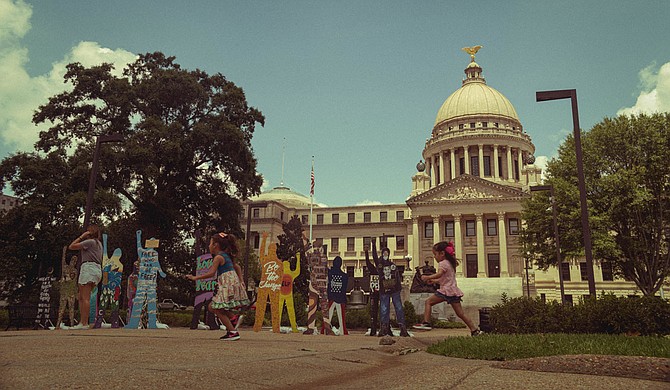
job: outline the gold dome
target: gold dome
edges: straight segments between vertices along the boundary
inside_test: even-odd
[[[470,116],[501,116],[510,118],[519,121],[516,111],[508,99],[498,91],[490,87],[484,83],[476,83],[473,82],[465,84],[445,100],[438,112],[435,124],[436,125],[449,120]]]
[[[466,77],[462,86],[448,97],[439,109],[435,123],[436,126],[447,121],[474,116],[503,117],[519,122],[516,111],[508,99],[501,93],[495,89],[487,85],[485,80],[481,74],[482,68],[472,60],[465,69]]]

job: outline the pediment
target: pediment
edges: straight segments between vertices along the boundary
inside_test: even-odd
[[[524,192],[517,188],[509,186],[503,184],[499,184],[470,175],[462,175],[453,180],[449,181],[413,197],[407,199],[407,204],[433,203],[442,202],[479,201],[489,201],[519,199],[527,195]]]

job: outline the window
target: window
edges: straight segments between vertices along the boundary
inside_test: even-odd
[[[474,129],[476,125],[476,124],[475,122],[471,122],[470,124],[470,128]]]
[[[355,213],[348,213],[348,223],[355,223]]]
[[[544,293],[542,293],[540,294],[541,300],[544,303],[546,303],[546,294]]]
[[[613,281],[613,268],[612,263],[607,261],[603,261],[601,264],[602,273],[603,281]]]
[[[260,245],[260,235],[256,234],[254,236],[254,240],[253,245],[254,249],[259,249]]]
[[[405,250],[405,237],[403,236],[396,236],[396,250],[400,251]]]
[[[483,159],[483,165],[484,163],[483,170],[483,174],[485,177],[489,177],[492,176],[491,171],[491,157],[489,156],[484,156]]]
[[[568,306],[572,306],[573,304],[573,296],[568,294],[565,294],[564,296],[565,302]]]
[[[484,128],[488,127],[488,122],[482,122],[482,127]]]
[[[466,277],[469,278],[476,278],[477,276],[478,270],[477,255],[475,254],[467,254],[466,257]]]
[[[424,238],[433,238],[433,222],[425,222],[424,227]]]
[[[404,211],[402,210],[398,211],[396,211],[396,221],[398,221],[399,222],[404,220]]]
[[[464,124],[459,124],[458,128],[459,126],[459,129],[462,129],[460,130],[464,129]]]
[[[380,243],[380,249],[384,248],[388,248],[388,237],[390,236],[381,236],[379,241]]]
[[[465,161],[464,157],[460,157],[459,160],[459,174],[461,175],[465,174]]]
[[[466,223],[466,237],[472,237],[476,236],[475,220],[467,220]]]
[[[446,221],[445,224],[445,237],[449,237],[453,238],[455,235],[454,230],[454,221]]]
[[[317,214],[316,224],[320,225],[323,224],[324,220],[324,215],[322,214]]]
[[[561,263],[561,270],[562,276],[564,281],[569,281],[571,280],[570,275],[570,264],[568,263]]]
[[[339,224],[339,213],[333,213],[332,216],[332,224]]]
[[[475,155],[470,157],[471,173],[474,176],[479,176],[479,163],[478,156]]]
[[[349,277],[350,280],[354,278],[354,266],[346,266],[346,272]],[[346,290],[346,285],[345,288]]]
[[[499,126],[498,122],[494,122],[494,127],[496,128],[500,127]]]
[[[331,238],[331,247],[333,252],[339,252],[339,238]]]
[[[349,252],[353,252],[355,249],[355,238],[353,237],[347,237],[347,251]]]
[[[498,158],[498,176],[501,178],[503,178],[503,171],[502,158],[500,155]]]
[[[363,244],[364,248],[366,247],[371,248],[371,237],[363,237]]]
[[[302,225],[307,225],[309,223],[308,219],[308,215],[305,215],[301,216],[301,221]]]
[[[490,236],[496,236],[497,234],[497,220],[493,219],[487,219],[487,235]]]
[[[280,220],[283,221],[284,221],[284,212],[282,212],[284,211],[280,212]]]
[[[510,218],[508,221],[508,230],[510,235],[518,235],[519,233],[519,220],[515,218]]]
[[[500,277],[500,261],[499,254],[488,254],[488,277]]]
[[[588,274],[587,263],[585,262],[580,262],[580,272],[581,280],[583,281],[587,281],[588,279]]]
[[[260,209],[258,208],[254,208],[252,212],[253,212],[253,218],[259,218],[260,216]]]
[[[364,222],[366,223],[370,223],[371,221],[371,212],[364,212]]]
[[[380,222],[387,222],[387,214],[389,214],[385,211],[380,211]]]

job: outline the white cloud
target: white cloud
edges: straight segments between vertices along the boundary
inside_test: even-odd
[[[663,64],[657,71],[655,63],[639,71],[640,85],[641,91],[634,106],[620,109],[616,115],[629,115],[645,113],[650,114],[660,112],[670,112],[670,62]]]
[[[50,72],[32,77],[26,70],[26,65],[29,61],[28,49],[21,45],[21,40],[30,29],[30,20],[33,10],[23,1],[0,0],[0,76],[0,137],[0,141],[11,149],[29,151],[38,139],[39,131],[49,124],[36,126],[32,123],[32,115],[39,106],[47,103],[48,98],[65,90],[68,86],[62,82],[66,65],[73,62],[79,62],[84,66],[88,67],[105,62],[115,64],[115,72],[118,76],[126,64],[135,60],[137,56],[123,49],[113,50],[101,47],[98,43],[82,41],[59,61],[53,63]]]
[[[356,206],[368,206],[383,205],[383,203],[379,201],[365,200],[362,201],[356,204]]]
[[[536,158],[534,164],[535,166],[540,168],[542,169],[541,176],[541,180],[543,181],[546,179],[546,175],[547,163],[549,159],[547,156],[536,156]]]

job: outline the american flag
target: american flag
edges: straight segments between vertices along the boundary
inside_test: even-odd
[[[312,196],[314,195],[315,183],[314,171],[314,167],[312,165],[311,176],[311,181],[310,196]]]

